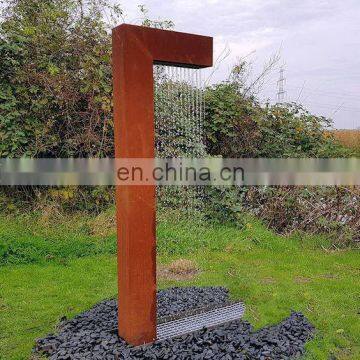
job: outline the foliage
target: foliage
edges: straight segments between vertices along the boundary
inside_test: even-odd
[[[242,83],[238,80],[220,83],[208,88],[206,92],[206,98],[207,110],[205,128],[207,150],[210,155],[234,158],[245,157],[260,157],[269,158],[292,157],[339,157],[350,156],[351,152],[339,144],[328,130],[331,125],[331,120],[321,116],[313,115],[300,105],[293,103],[261,106],[253,96],[245,96],[241,88]]]
[[[19,157],[24,156],[49,157],[98,156],[111,155],[113,151],[111,64],[111,40],[106,23],[102,18],[104,9],[115,15],[121,15],[119,8],[115,6],[110,7],[102,0],[81,1],[75,0],[9,0],[3,14],[0,31],[1,80],[0,85],[0,134],[1,138],[0,157]]]
[[[242,206],[241,207],[243,193],[243,189],[236,186],[206,186],[204,189],[204,201],[205,205],[203,210],[206,220],[222,224],[230,223],[241,228],[244,224],[244,214]]]
[[[142,16],[142,18],[141,25],[147,27],[155,28],[160,29],[164,29],[169,30],[174,28],[175,24],[170,20],[152,20],[149,16],[149,11],[145,5],[138,5],[138,8]]]
[[[235,67],[229,81],[214,85],[206,90],[207,115],[206,120],[206,144],[209,155],[233,158],[250,157],[278,158],[283,157],[346,157],[356,155],[353,151],[342,146],[330,130],[331,120],[310,113],[300,105],[293,103],[261,106],[255,97],[246,93],[250,91],[245,78],[246,66],[242,64]],[[297,231],[309,231],[313,233],[326,233],[333,238],[338,247],[358,243],[360,231],[360,210],[357,205],[359,201],[358,188],[318,187],[309,188],[299,187],[248,187],[238,190],[236,194],[228,189],[223,190],[224,194],[218,198],[223,202],[229,198],[241,215],[250,210],[272,228],[281,233],[287,233]],[[229,209],[226,205],[221,207],[224,217],[229,217]],[[217,202],[216,189],[213,190],[212,204],[216,207]]]
[[[98,186],[94,187],[82,186],[52,187],[47,187],[16,186],[12,187],[1,187],[0,196],[0,212],[11,213],[16,212],[21,213],[30,209],[35,211],[39,210],[42,211],[50,208],[71,213],[79,211],[88,212],[97,214],[113,205],[115,200],[115,192],[113,186]]]
[[[331,238],[335,247],[343,247],[349,245],[359,247],[360,243],[360,187],[316,187],[274,186],[272,187],[248,187],[246,193],[242,200],[243,210],[249,210],[264,221],[270,227],[279,233],[288,234],[300,231],[305,231],[309,233],[324,234]]]

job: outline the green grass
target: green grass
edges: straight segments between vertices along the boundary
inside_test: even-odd
[[[22,215],[17,217],[1,216],[0,221],[0,265],[40,263],[46,263],[54,261],[63,263],[71,259],[95,255],[114,254],[116,250],[115,234],[106,237],[92,236],[92,232],[90,219],[79,215],[74,218],[57,218],[50,222],[44,220],[40,217]]]
[[[198,277],[188,282],[161,281],[160,287],[193,285],[221,285],[230,288],[232,298],[244,300],[247,306],[246,318],[257,327],[275,323],[289,315],[291,309],[302,311],[317,327],[317,337],[307,345],[307,359],[328,359],[331,353],[340,359],[360,359],[359,337],[360,333],[359,304],[359,255],[355,250],[326,251],[329,242],[323,237],[306,237],[298,235],[287,238],[278,236],[253,219],[249,219],[244,229],[237,229],[228,225],[212,225],[196,219],[189,221],[174,214],[160,217],[158,228],[159,262],[166,263],[181,257],[191,259],[198,263],[202,271]],[[64,219],[41,227],[37,218],[31,215],[24,217],[0,217],[0,245],[16,242],[18,246],[0,256],[4,265],[0,267],[0,359],[28,359],[35,339],[56,330],[56,325],[62,316],[71,317],[103,299],[116,296],[116,274],[115,237],[111,230],[105,239],[93,232],[93,219],[83,216],[75,219]],[[32,249],[31,257],[23,256],[22,243],[27,250]]]

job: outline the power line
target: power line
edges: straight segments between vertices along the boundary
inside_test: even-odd
[[[303,84],[298,95],[296,102],[299,102],[300,98],[301,98],[302,94],[303,91],[305,86],[306,80],[303,82]]]
[[[336,104],[321,103],[311,100],[307,100],[309,101],[303,102],[301,103],[306,106],[306,102],[307,103],[309,104],[307,106],[311,105],[315,105],[318,107],[325,108],[333,110],[336,110],[336,112],[344,111],[348,112],[352,112],[356,113],[359,112],[360,114],[360,108],[356,108],[345,106],[343,105],[346,103]],[[275,101],[275,99],[274,98],[270,98],[266,100]],[[266,101],[263,101],[263,103],[266,103]]]
[[[360,99],[358,95],[356,95],[348,93],[344,93],[329,91],[324,91],[316,89],[317,90],[307,89],[304,91],[308,92],[313,93],[326,95],[331,97],[346,98],[354,98],[354,100],[359,100],[360,102]],[[294,90],[302,88],[298,86],[292,86],[294,87],[289,87],[289,88]]]
[[[336,104],[324,103],[311,100],[308,100],[308,102],[309,102],[316,105],[326,106],[332,108],[339,106],[340,105]],[[360,108],[356,107],[347,106],[343,106],[345,103],[344,101],[341,109],[347,111],[349,111],[360,112]]]

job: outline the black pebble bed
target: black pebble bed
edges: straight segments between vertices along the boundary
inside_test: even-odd
[[[247,321],[237,320],[216,327],[212,329],[206,329],[173,339],[156,342],[150,345],[135,348],[131,347],[124,341],[117,336],[117,304],[115,300],[106,300],[96,305],[90,310],[79,315],[69,321],[63,321],[59,326],[59,333],[37,340],[34,352],[46,355],[52,360],[83,359],[89,360],[142,359],[261,359],[290,359],[300,357],[304,351],[304,344],[314,335],[314,328],[301,313],[292,312],[290,316],[277,325],[268,327],[255,331]],[[174,288],[158,292],[158,316],[159,320],[173,317],[220,306],[229,303],[228,291],[220,287],[214,287],[202,288],[191,287],[187,288]]]

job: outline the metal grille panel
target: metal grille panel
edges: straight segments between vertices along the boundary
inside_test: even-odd
[[[242,318],[245,311],[245,305],[242,303],[236,303],[231,305],[190,316],[180,319],[163,323],[157,326],[157,340],[163,340],[176,337],[200,330],[204,328],[209,328]]]

